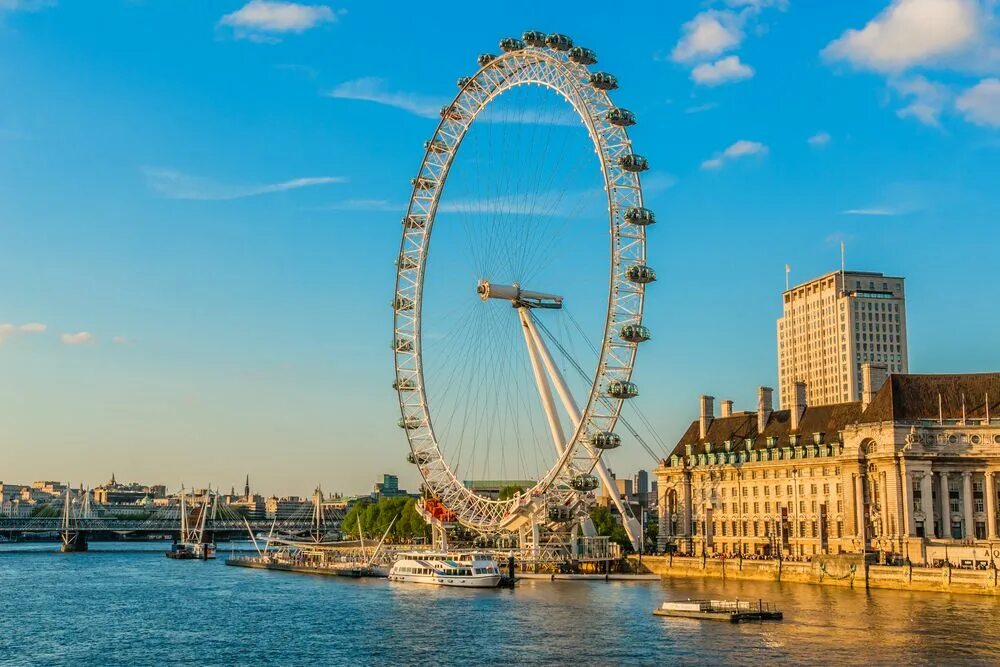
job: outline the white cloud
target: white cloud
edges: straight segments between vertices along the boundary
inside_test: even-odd
[[[889,6],[859,30],[850,29],[822,50],[822,54],[826,59],[847,61],[856,67],[884,72],[900,72],[916,65],[940,62],[968,50],[984,38],[983,28],[989,21],[988,14],[976,0],[894,0]],[[994,0],[985,0],[989,5]]]
[[[0,323],[0,343],[9,338],[22,334],[31,334],[44,333],[47,329],[46,324],[36,323],[27,323],[19,325],[8,323]]]
[[[114,336],[112,339],[112,343],[116,345],[125,345],[130,342],[128,338],[123,336]]]
[[[1000,127],[1000,79],[994,78],[989,78],[981,81],[958,96],[955,102],[956,109],[961,112],[968,121],[980,125]]]
[[[807,143],[811,146],[816,147],[823,147],[830,143],[831,139],[830,134],[824,131],[814,134],[807,139]]]
[[[841,212],[846,215],[871,216],[893,216],[897,215],[901,212],[897,209],[886,207],[871,207],[867,208],[849,209]]]
[[[383,79],[372,77],[367,77],[341,83],[329,92],[328,97],[366,101],[402,109],[419,116],[426,117],[438,117],[441,107],[445,102],[440,98],[433,97],[419,94],[387,90]]]
[[[684,111],[685,114],[693,114],[700,113],[714,109],[718,107],[718,103],[712,102],[699,105],[695,105],[687,107]]]
[[[71,345],[80,345],[92,342],[94,339],[93,335],[89,332],[83,331],[72,333],[63,333],[61,336],[61,340],[64,344]]]
[[[232,28],[236,37],[266,42],[278,42],[276,34],[299,34],[324,23],[336,22],[339,13],[325,5],[313,5],[291,2],[264,0],[252,0],[244,6],[220,19],[219,25]]]
[[[738,55],[732,55],[723,58],[713,63],[703,63],[695,67],[691,73],[692,80],[701,85],[714,86],[728,82],[744,80],[753,77],[755,71],[751,67],[741,62]]]
[[[712,158],[705,160],[701,166],[704,169],[718,169],[728,162],[745,157],[756,155],[766,155],[769,150],[767,146],[759,142],[746,140],[738,140],[723,151]]]
[[[682,26],[682,36],[671,53],[671,58],[678,62],[689,62],[701,59],[714,57],[738,46],[742,41],[744,36],[739,15],[729,11],[708,10],[699,14]]]
[[[331,203],[314,210],[360,211],[397,212],[403,213],[406,209],[406,203],[394,203],[387,200],[373,199],[352,199]]]
[[[908,78],[891,79],[888,84],[896,93],[906,101],[906,105],[896,112],[899,117],[903,118],[912,117],[927,125],[940,127],[940,116],[951,97],[951,93],[947,86],[930,81],[922,75],[916,75]]]
[[[159,196],[169,199],[210,200],[231,200],[310,187],[347,182],[347,178],[334,176],[304,177],[269,184],[249,185],[230,185],[216,183],[175,170],[161,167],[144,167],[142,170],[146,178],[148,186]]]

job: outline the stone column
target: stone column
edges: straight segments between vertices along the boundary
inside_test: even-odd
[[[994,471],[987,471],[984,476],[984,493],[986,501],[987,533],[987,538],[991,540],[997,539],[996,520],[996,493],[994,483]]]
[[[963,517],[963,534],[966,539],[973,539],[975,535],[974,508],[972,494],[972,472],[966,471],[962,473],[963,477],[963,488],[962,492],[964,516]]]
[[[941,537],[945,539],[951,539],[950,503],[948,481],[948,473],[943,471],[939,473],[940,481],[940,489],[939,493],[940,497],[941,513],[940,523],[941,527]]]
[[[934,512],[932,482],[932,470],[926,470],[921,477],[921,497],[922,509],[924,516],[924,531],[925,537],[934,537]]]
[[[911,537],[915,535],[915,523],[912,492],[912,477],[910,472],[903,472],[901,476],[901,481],[902,487],[901,492],[902,504],[901,531],[904,536]]]
[[[865,541],[864,525],[863,481],[860,474],[856,473],[853,475],[854,481],[854,493],[855,515],[856,528],[855,533],[856,537],[861,541],[863,546]]]

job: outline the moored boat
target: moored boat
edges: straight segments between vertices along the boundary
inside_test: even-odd
[[[502,577],[498,562],[493,558],[482,553],[434,552],[413,552],[399,554],[389,573],[390,581],[446,586],[476,588],[495,588],[501,584]]]
[[[732,600],[688,600],[663,602],[660,608],[654,610],[653,615],[712,620],[728,621],[734,623],[751,620],[782,620],[783,614],[773,605],[762,601]]]

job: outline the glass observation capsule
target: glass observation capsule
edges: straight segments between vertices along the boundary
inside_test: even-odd
[[[448,146],[438,138],[433,140],[429,140],[424,143],[424,148],[431,152],[435,152],[439,153],[448,151]]]
[[[508,53],[524,49],[525,44],[522,40],[515,38],[505,38],[500,41],[499,46],[501,50]]]
[[[526,45],[534,47],[544,47],[546,42],[546,37],[545,33],[537,31],[527,31],[522,34],[522,39]]]
[[[412,352],[414,349],[414,345],[411,340],[403,339],[396,339],[393,344],[393,349],[400,352]]]
[[[635,384],[628,381],[620,380],[613,380],[608,384],[607,391],[608,395],[618,399],[627,399],[632,398],[638,395],[638,388]]]
[[[598,488],[599,484],[597,477],[587,474],[582,474],[573,478],[570,483],[571,488],[579,492],[589,492]]]
[[[576,63],[584,65],[591,65],[597,63],[597,57],[595,52],[590,49],[582,47],[573,47],[569,52],[568,56],[570,60]]]
[[[626,324],[621,327],[619,331],[620,338],[628,342],[635,343],[639,343],[647,341],[651,338],[650,330],[645,326],[634,324]]]
[[[403,217],[402,222],[403,226],[408,229],[412,229],[423,228],[426,223],[426,219],[424,216],[411,214]]]
[[[628,172],[637,173],[645,171],[649,168],[646,158],[637,154],[628,154],[620,157],[618,161],[620,166]]]
[[[416,383],[411,379],[407,378],[403,378],[393,383],[392,387],[398,391],[411,391],[416,389]]]
[[[430,454],[426,452],[412,452],[412,451],[407,454],[407,460],[410,464],[419,465],[425,465],[430,462],[431,458]]]
[[[394,309],[398,311],[405,311],[412,310],[414,305],[412,300],[405,297],[399,296],[394,300],[393,305]]]
[[[620,127],[627,127],[635,125],[636,119],[635,114],[628,109],[616,107],[609,110],[606,115],[606,120],[613,125]]]
[[[411,184],[418,189],[432,189],[434,186],[434,181],[426,177],[417,177],[411,180]]]
[[[545,45],[554,50],[561,51],[567,51],[573,47],[573,42],[571,38],[565,35],[555,33],[551,33],[545,39]]]
[[[633,264],[628,266],[625,272],[626,278],[631,282],[639,284],[646,284],[656,281],[656,273],[651,267],[641,264]]]
[[[606,91],[613,90],[618,88],[618,83],[616,77],[611,74],[604,72],[595,72],[590,75],[589,80],[590,85],[597,89]]]
[[[631,224],[643,226],[648,226],[656,223],[655,215],[652,210],[642,207],[632,207],[627,209],[624,214],[625,221]]]
[[[604,450],[617,449],[621,444],[621,440],[620,436],[612,432],[603,431],[597,433],[592,436],[590,441],[592,446],[598,449]]]
[[[480,67],[484,67],[488,65],[492,62],[497,59],[498,56],[489,53],[485,53],[478,56],[477,61]]]
[[[412,430],[420,427],[422,422],[421,418],[414,416],[411,416],[399,419],[397,423],[399,427],[405,430]]]
[[[459,108],[452,106],[443,106],[440,111],[441,118],[458,121],[463,120],[463,116],[462,112]]]

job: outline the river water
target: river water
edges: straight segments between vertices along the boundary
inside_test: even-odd
[[[207,562],[173,561],[163,557],[164,544],[92,544],[90,553],[64,554],[47,545],[2,545],[0,552],[0,664],[94,664],[163,665],[454,664],[458,665],[587,664],[759,665],[763,663],[845,665],[1000,664],[1000,640],[996,632],[1000,601],[991,597],[886,591],[860,592],[831,587],[763,582],[673,579],[662,582],[520,582],[516,590],[474,591],[225,567],[229,546],[220,545],[220,560]],[[739,624],[654,617],[650,611],[665,599],[705,597],[773,600],[786,612],[784,623]]]

